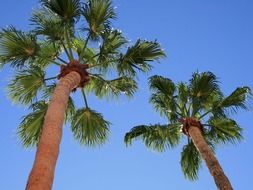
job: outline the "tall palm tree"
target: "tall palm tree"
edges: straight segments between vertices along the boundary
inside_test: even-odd
[[[8,64],[16,69],[17,73],[8,85],[8,93],[13,102],[29,105],[32,112],[24,117],[18,129],[18,133],[24,146],[37,146],[35,161],[26,186],[26,190],[49,190],[52,186],[55,167],[58,155],[64,121],[71,123],[71,129],[75,138],[82,144],[90,146],[104,143],[108,135],[110,123],[104,119],[102,115],[89,107],[87,99],[87,93],[94,93],[98,98],[109,97],[117,97],[122,94],[131,97],[137,89],[136,77],[137,71],[148,72],[152,67],[149,62],[153,61],[165,56],[164,52],[156,41],[138,40],[129,47],[127,40],[120,31],[112,28],[111,22],[117,16],[110,0],[89,0],[85,3],[78,0],[40,0],[41,7],[34,12],[30,20],[33,30],[26,32],[19,30],[12,26],[2,30],[0,34],[0,59],[3,65]],[[70,93],[79,90],[84,100],[84,108],[76,107]],[[59,78],[58,84],[54,81]]]
[[[205,162],[217,186],[221,190],[231,190],[232,187],[214,154],[214,149],[218,144],[231,142],[234,143],[242,139],[241,129],[237,123],[227,115],[231,112],[237,112],[238,108],[247,109],[246,103],[247,97],[250,93],[249,87],[240,87],[233,91],[230,95],[225,97],[221,91],[216,76],[210,72],[197,73],[197,72],[192,75],[189,84],[181,82],[175,85],[170,79],[159,76],[152,76],[149,81],[152,93],[150,101],[154,106],[155,110],[168,119],[168,124],[141,125],[132,128],[130,132],[126,133],[125,138],[125,143],[130,145],[133,139],[141,138],[147,147],[160,151],[164,151],[168,148],[172,148],[179,144],[181,137],[185,137],[188,139],[187,143],[183,148],[181,155],[181,167],[185,177],[191,180],[196,180],[198,177],[198,172],[201,162],[201,156]]]

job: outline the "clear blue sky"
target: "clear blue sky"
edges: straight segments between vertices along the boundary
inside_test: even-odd
[[[182,174],[179,162],[182,145],[173,150],[169,150],[162,154],[148,150],[139,140],[127,149],[123,143],[123,135],[134,125],[164,122],[148,103],[149,94],[146,79],[153,74],[159,74],[170,78],[175,81],[185,81],[189,79],[193,71],[212,71],[218,76],[225,94],[229,93],[238,86],[245,85],[253,87],[252,73],[253,69],[253,0],[214,0],[210,1],[196,0],[158,0],[154,1],[148,0],[115,0],[113,5],[117,6],[118,18],[114,26],[122,30],[128,38],[134,41],[139,37],[146,39],[156,39],[161,43],[167,54],[167,58],[161,61],[152,72],[144,76],[140,76],[139,90],[135,97],[130,101],[123,99],[115,103],[97,100],[92,97],[89,99],[92,108],[102,113],[106,119],[112,122],[110,139],[105,145],[97,149],[93,149],[81,146],[72,138],[68,125],[64,129],[63,140],[56,170],[53,190],[169,190],[216,190],[213,180],[209,174],[205,165],[202,165],[198,181],[194,182],[187,181]],[[26,112],[24,107],[12,105],[6,96],[5,87],[12,73],[10,68],[6,67],[0,72],[0,119],[1,123],[0,132],[0,190],[23,190],[32,165],[35,153],[33,149],[26,150],[22,148],[16,135],[16,130],[21,118]],[[252,151],[253,139],[252,113],[241,112],[235,118],[244,129],[244,141],[237,145],[220,146],[217,152],[217,156],[225,172],[230,179],[235,190],[248,190],[252,187],[253,155]],[[0,28],[12,25],[25,30],[29,28],[28,20],[32,10],[38,5],[36,0],[0,0]]]

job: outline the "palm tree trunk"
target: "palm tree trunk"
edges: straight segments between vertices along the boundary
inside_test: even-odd
[[[219,190],[231,190],[233,189],[229,181],[221,167],[218,161],[214,155],[212,151],[206,142],[203,136],[201,131],[198,127],[192,126],[190,127],[189,128],[189,134],[192,139],[195,146],[198,150],[202,157],[204,159],[209,170],[214,179],[215,183]]]
[[[65,112],[70,94],[73,89],[79,85],[81,79],[80,75],[76,72],[72,71],[60,80],[53,93],[44,121],[42,133],[39,141],[34,163],[27,183],[26,190],[51,190],[53,182],[56,163],[58,157],[60,144],[62,135],[62,131],[64,119]]]

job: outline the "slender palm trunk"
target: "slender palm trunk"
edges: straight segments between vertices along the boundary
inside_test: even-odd
[[[205,161],[208,168],[210,172],[213,177],[217,187],[218,187],[219,190],[231,190],[233,189],[229,181],[221,167],[218,161],[214,155],[212,151],[209,147],[204,138],[201,131],[198,127],[191,126],[190,128],[189,126],[189,134],[192,139],[195,146],[198,150]]]
[[[34,163],[27,183],[26,190],[51,190],[53,182],[56,163],[58,157],[60,144],[62,135],[62,131],[64,119],[65,112],[70,94],[73,89],[79,84],[81,79],[80,75],[77,72],[73,71],[61,78],[55,89],[45,117],[44,122],[42,133],[40,138],[37,150]]]

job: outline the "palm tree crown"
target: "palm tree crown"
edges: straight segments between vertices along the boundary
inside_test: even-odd
[[[102,144],[106,139],[108,134],[110,122],[106,121],[100,113],[91,109],[88,104],[87,97],[87,93],[94,93],[98,98],[109,97],[118,97],[122,94],[131,97],[137,89],[136,75],[137,71],[146,72],[151,69],[150,62],[165,56],[164,52],[156,41],[137,40],[136,43],[128,45],[128,41],[119,30],[113,29],[112,22],[117,16],[110,0],[89,0],[85,2],[78,0],[40,0],[41,7],[34,11],[30,20],[32,25],[33,29],[29,31],[21,31],[12,26],[2,30],[0,33],[0,55],[1,65],[10,64],[17,72],[8,85],[8,94],[13,102],[25,105],[29,105],[32,112],[24,117],[19,127],[18,132],[24,146],[37,145],[42,129],[43,121],[47,108],[49,99],[56,85],[55,79],[60,78],[71,67],[81,70],[82,80],[79,88],[84,100],[84,107],[77,108],[70,96],[65,120],[70,122],[72,131],[75,137],[81,144],[90,145]],[[54,74],[56,70],[55,66],[61,68],[61,72]]]
[[[250,95],[250,90],[248,86],[240,87],[235,90],[228,96],[224,96],[220,89],[218,80],[214,74],[210,72],[205,72],[201,73],[195,72],[192,76],[188,83],[179,82],[178,84],[174,84],[170,79],[159,76],[154,76],[149,79],[150,88],[153,93],[152,94],[150,100],[154,107],[160,114],[168,119],[168,124],[142,125],[134,127],[125,136],[125,141],[127,144],[131,144],[133,139],[137,138],[141,138],[144,142],[146,146],[155,150],[162,151],[174,147],[179,144],[181,137],[186,136],[188,140],[181,153],[181,167],[185,177],[191,180],[196,180],[198,177],[198,172],[201,162],[201,157],[188,133],[187,121],[200,128],[205,139],[208,145],[214,150],[216,146],[221,143],[235,143],[242,139],[242,130],[235,120],[231,119],[228,115],[232,112],[237,112],[238,109],[247,109],[247,96]]]

